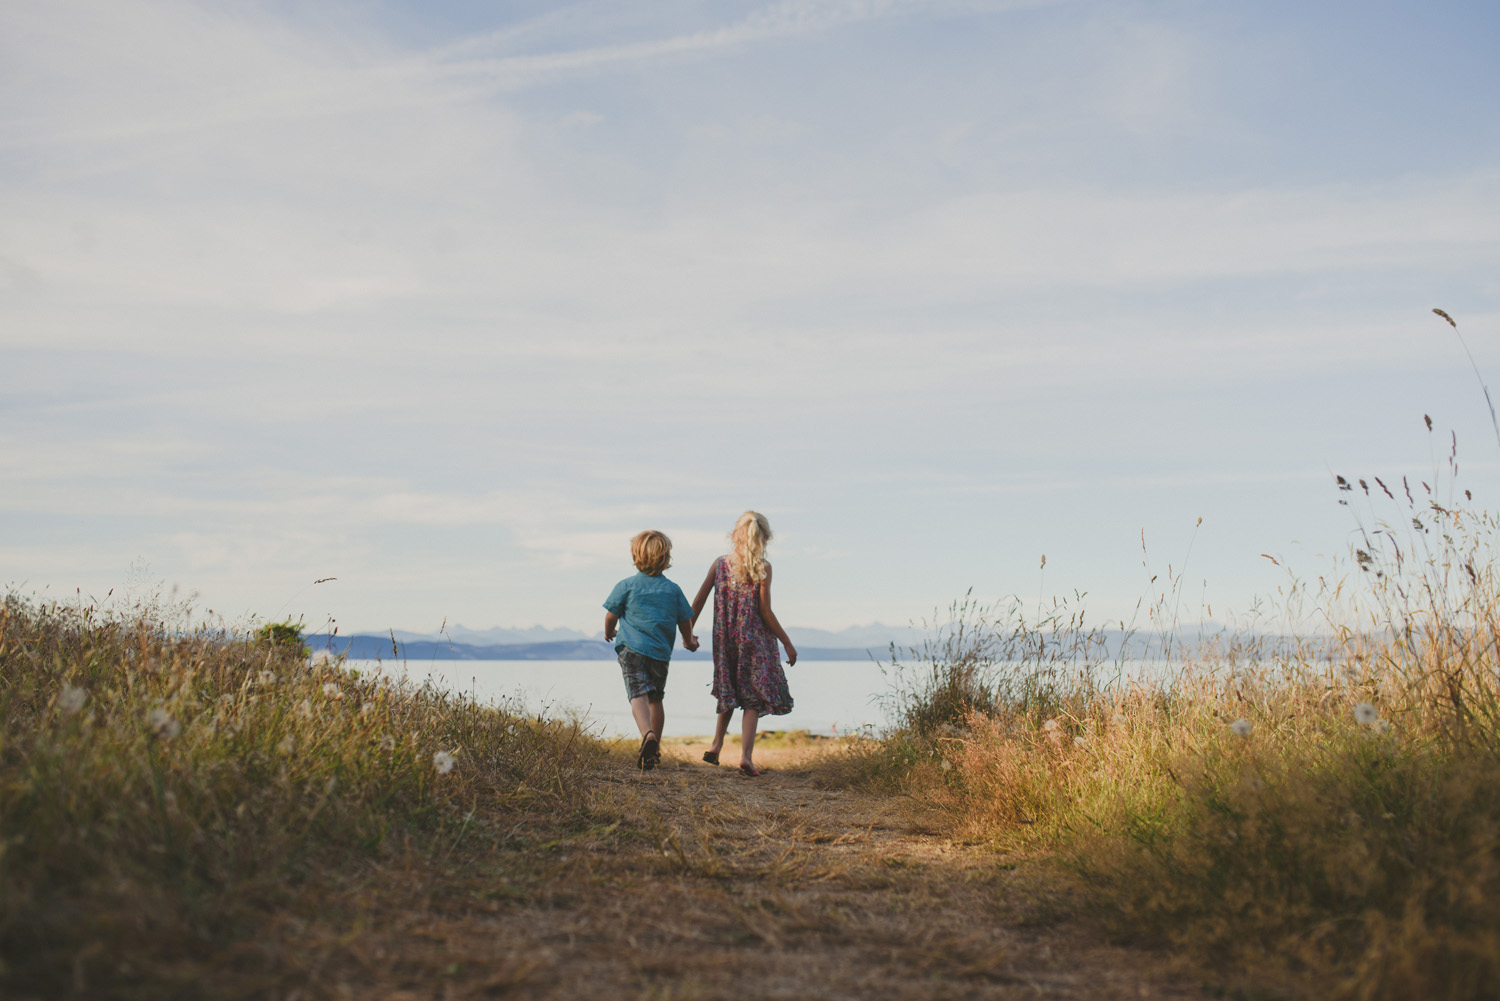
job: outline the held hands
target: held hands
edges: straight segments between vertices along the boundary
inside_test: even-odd
[[[700,645],[698,638],[695,634],[690,634],[684,637],[683,642],[684,649],[690,652],[697,651]]]

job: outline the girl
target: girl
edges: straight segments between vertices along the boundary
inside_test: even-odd
[[[739,518],[731,534],[731,552],[714,561],[692,605],[692,623],[696,623],[711,590],[715,593],[713,632],[714,679],[712,692],[717,699],[718,718],[713,743],[702,759],[716,765],[735,708],[742,709],[742,739],[741,772],[752,777],[761,774],[751,759],[760,715],[785,715],[794,705],[780,662],[777,640],[785,647],[788,666],[796,664],[797,652],[771,608],[771,566],[764,558],[765,547],[773,535],[765,516],[749,510]]]

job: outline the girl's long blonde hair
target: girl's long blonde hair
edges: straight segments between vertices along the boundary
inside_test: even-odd
[[[757,584],[764,580],[769,567],[764,558],[764,549],[773,536],[766,516],[754,511],[746,511],[738,520],[730,536],[731,550],[729,557],[730,570],[738,581]]]

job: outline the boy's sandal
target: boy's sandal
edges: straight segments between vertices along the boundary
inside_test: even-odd
[[[639,767],[643,770],[652,770],[660,760],[660,746],[659,739],[653,731],[649,731],[643,739],[638,756]]]
[[[758,777],[762,772],[751,765],[741,764],[739,767],[739,771],[748,777]]]
[[[719,756],[718,752],[710,751],[705,751],[702,756],[702,760],[707,763],[713,765],[719,765]]]

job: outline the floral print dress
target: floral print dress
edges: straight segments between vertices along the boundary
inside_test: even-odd
[[[781,664],[778,642],[759,615],[758,583],[737,581],[727,556],[717,559],[714,569],[714,612],[713,635],[714,677],[712,689],[720,714],[735,708],[753,710],[762,715],[785,715],[793,709],[793,702]]]

